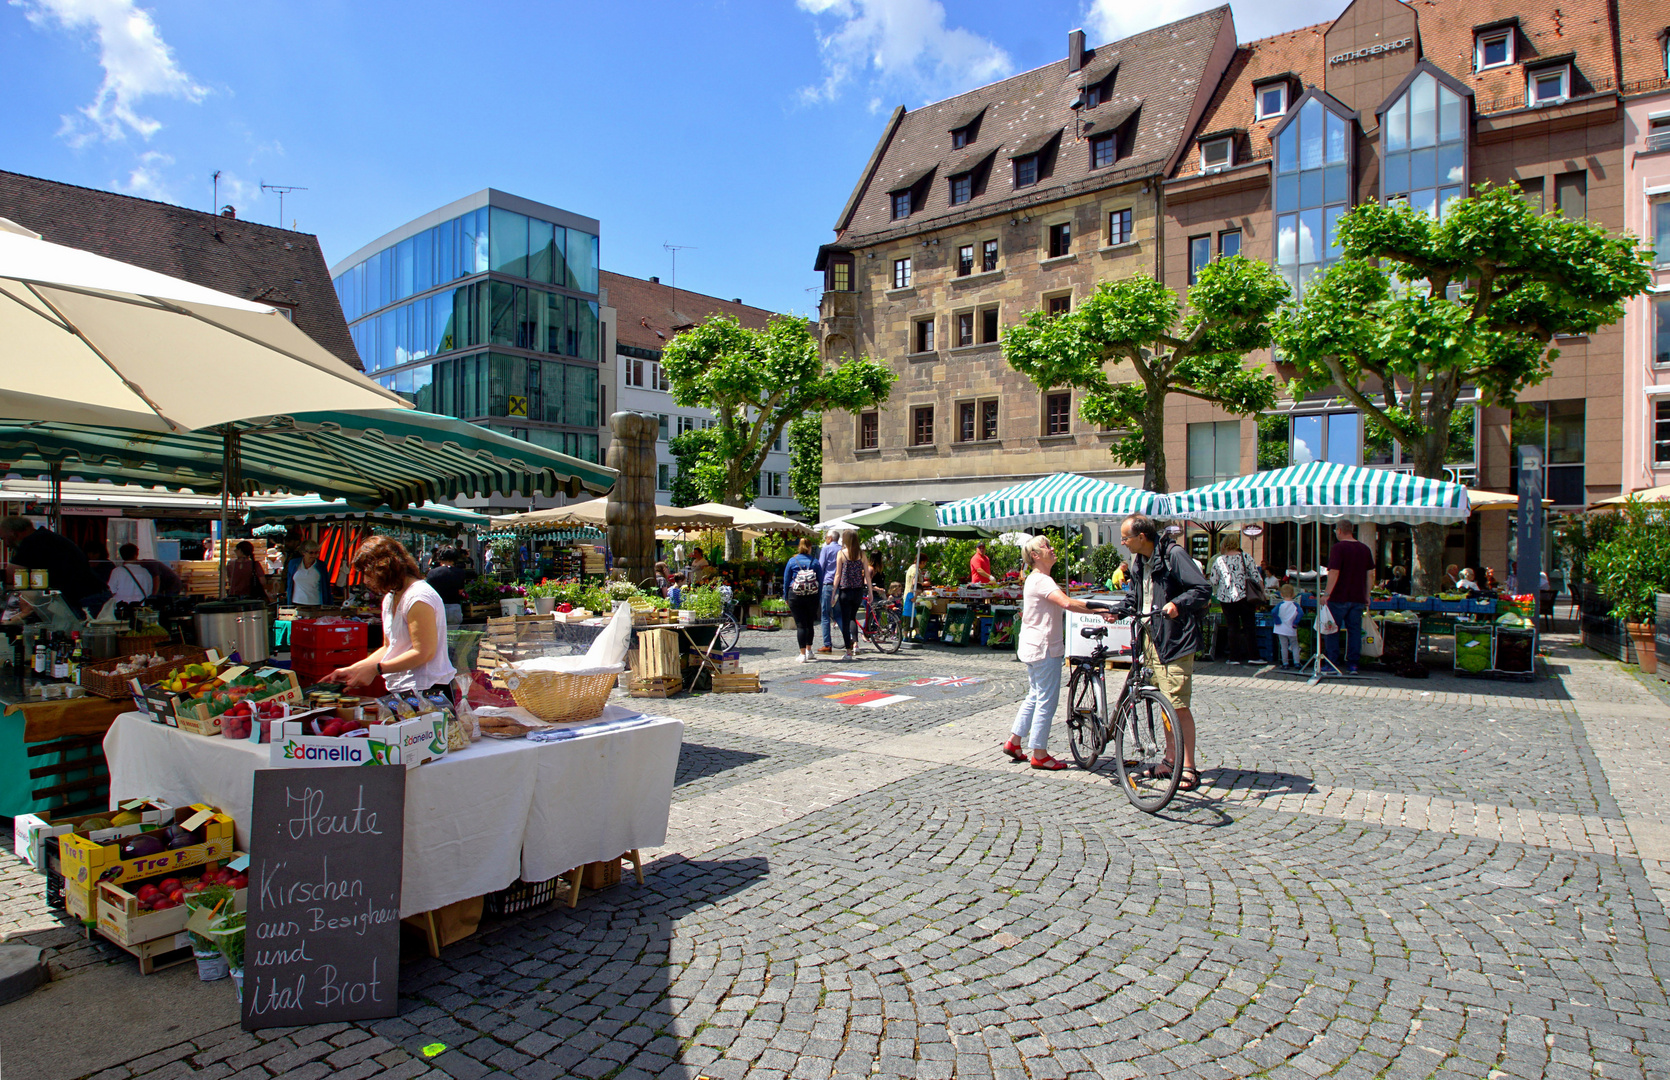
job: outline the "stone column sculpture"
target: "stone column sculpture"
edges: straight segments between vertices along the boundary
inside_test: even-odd
[[[607,498],[606,514],[608,542],[613,554],[614,566],[629,582],[640,582],[654,574],[656,491],[656,443],[660,422],[655,415],[622,411],[612,414],[610,420],[612,436],[605,463],[619,472],[619,478]]]

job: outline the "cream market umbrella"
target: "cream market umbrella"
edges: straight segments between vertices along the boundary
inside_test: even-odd
[[[1645,502],[1662,501],[1670,498],[1670,485],[1644,489],[1600,500],[1594,506],[1600,507],[1623,506],[1632,498]]]
[[[1467,489],[1467,495],[1470,508],[1474,511],[1502,510],[1507,511],[1516,510],[1519,505],[1519,497],[1513,494],[1475,489]],[[1544,499],[1541,504],[1546,508],[1553,505],[1552,500]]]
[[[739,508],[717,503],[703,503],[691,506],[687,509],[728,518],[735,528],[758,534],[781,532],[808,534],[812,532],[811,527],[801,522],[757,508]]]
[[[494,528],[513,528],[564,525],[589,526],[602,529],[607,527],[607,499],[600,498],[563,506],[494,518]],[[726,518],[685,508],[656,505],[655,528],[660,529],[724,529],[731,524]]]
[[[256,416],[317,410],[322,403],[341,410],[410,408],[402,398],[365,377],[307,336],[274,308],[80,250],[52,243],[0,218],[0,417],[171,432],[210,428]]]

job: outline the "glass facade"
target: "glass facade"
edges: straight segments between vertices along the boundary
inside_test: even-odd
[[[1275,154],[1276,265],[1298,300],[1310,278],[1340,257],[1336,223],[1352,203],[1352,159],[1349,121],[1327,108],[1318,98],[1312,97],[1304,101],[1277,132]]]
[[[1420,72],[1384,115],[1382,134],[1383,167],[1381,181],[1382,200],[1387,203],[1402,199],[1421,211],[1443,218],[1450,203],[1462,197],[1465,190],[1467,147],[1466,115],[1463,99],[1427,71]]]
[[[373,372],[428,358],[439,353],[485,345],[499,345],[594,361],[598,359],[598,303],[495,280],[475,282],[389,308],[349,328],[366,371]]]

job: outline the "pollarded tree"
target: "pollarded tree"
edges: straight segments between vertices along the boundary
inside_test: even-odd
[[[820,513],[821,485],[823,473],[822,432],[821,416],[807,415],[794,420],[788,428],[790,460],[789,485],[790,493],[804,508],[811,521],[817,521]]]
[[[1177,394],[1217,404],[1238,415],[1255,414],[1274,405],[1277,385],[1272,375],[1246,366],[1247,355],[1270,345],[1270,321],[1289,288],[1269,266],[1238,257],[1217,260],[1200,269],[1184,308],[1176,293],[1151,277],[1140,276],[1103,284],[1074,311],[1054,317],[1036,311],[1002,337],[1003,354],[1010,365],[1044,390],[1067,386],[1083,391],[1080,414],[1085,420],[1129,432],[1110,446],[1114,458],[1125,466],[1144,465],[1144,488],[1154,491],[1168,490],[1164,448],[1166,397]],[[1120,378],[1126,365],[1136,378]]]
[[[1343,259],[1308,285],[1302,303],[1284,308],[1273,329],[1282,358],[1294,365],[1294,396],[1330,386],[1403,447],[1419,476],[1442,480],[1454,433],[1452,421],[1462,392],[1475,387],[1483,405],[1513,406],[1518,393],[1546,378],[1559,351],[1547,348],[1554,335],[1592,333],[1622,317],[1625,302],[1651,283],[1651,255],[1632,237],[1614,235],[1592,222],[1534,213],[1514,190],[1481,185],[1475,196],[1449,204],[1441,221],[1406,206],[1362,205],[1339,220]],[[1415,573],[1418,590],[1434,591],[1441,571],[1444,527],[1430,523],[1416,528]]]

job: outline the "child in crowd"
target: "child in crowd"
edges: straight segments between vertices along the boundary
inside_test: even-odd
[[[682,588],[685,578],[684,572],[674,572],[671,577],[671,584],[667,591],[667,597],[673,609],[681,608],[682,594]]]
[[[1278,660],[1282,670],[1296,669],[1300,667],[1297,633],[1297,624],[1301,611],[1296,599],[1296,590],[1292,584],[1284,584],[1280,590],[1281,601],[1276,608],[1276,621],[1274,633],[1278,649]]]

